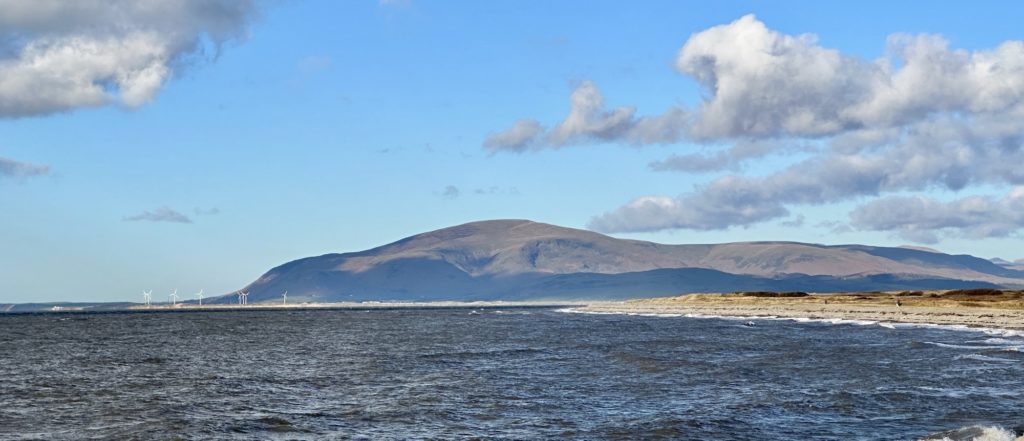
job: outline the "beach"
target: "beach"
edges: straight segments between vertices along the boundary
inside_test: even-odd
[[[747,317],[835,320],[864,320],[881,322],[948,325],[1024,330],[1024,299],[1020,291],[967,290],[963,291],[950,291],[874,293],[812,294],[798,296],[769,296],[774,293],[694,294],[673,297],[631,300],[619,302],[594,302],[576,310],[582,312],[601,313],[672,314],[704,316]]]

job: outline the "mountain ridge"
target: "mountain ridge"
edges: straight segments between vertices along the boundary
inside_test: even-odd
[[[717,244],[667,244],[611,237],[598,233],[520,219],[504,219],[472,222],[418,234],[363,251],[344,253],[333,253],[299,259],[274,267],[243,289],[250,291],[251,301],[273,300],[288,289],[290,299],[316,301],[365,300],[449,300],[523,298],[564,298],[567,292],[574,298],[586,298],[587,287],[601,286],[601,298],[661,295],[710,290],[735,291],[747,286],[768,290],[799,285],[815,292],[815,284],[842,290],[901,289],[924,285],[936,288],[990,287],[1024,285],[1024,273],[977,257],[901,247],[877,247],[857,244],[828,245],[783,241],[738,242]],[[217,300],[229,303],[230,295]],[[636,290],[637,285],[651,288]]]

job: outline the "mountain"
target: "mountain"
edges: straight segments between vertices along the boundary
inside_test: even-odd
[[[1004,259],[998,258],[991,258],[990,261],[1000,266],[1011,269],[1018,270],[1024,270],[1024,259],[1020,259],[1013,262]]]
[[[310,257],[289,262],[272,269],[243,289],[250,292],[249,302],[276,301],[287,289],[290,301],[567,299],[622,298],[668,295],[691,292],[728,292],[742,290],[799,290],[820,292],[907,289],[944,289],[1024,285],[1024,272],[969,255],[951,255],[925,249],[844,245],[823,245],[789,242],[745,242],[718,244],[672,245],[614,238],[597,233],[523,220],[495,220],[470,223],[420,234],[366,251]],[[236,300],[229,295],[211,301],[228,303]]]

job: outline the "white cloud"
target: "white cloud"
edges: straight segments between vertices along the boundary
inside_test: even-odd
[[[893,232],[905,239],[921,243],[937,243],[940,234],[973,239],[1004,237],[1017,233],[1024,225],[1024,187],[1015,187],[1003,197],[998,199],[984,196],[972,196],[945,202],[921,196],[897,196],[881,198],[857,207],[851,214],[852,226],[864,230]]]
[[[595,85],[587,83],[574,93],[570,115],[533,149],[599,141],[613,141],[636,144],[685,140],[706,145],[728,145],[710,153],[682,153],[649,164],[656,171],[704,172],[727,170],[738,171],[746,160],[795,151],[809,154],[807,158],[761,176],[723,175],[678,196],[644,195],[591,220],[591,228],[607,232],[649,231],[680,228],[705,230],[744,226],[788,216],[792,208],[909,191],[924,192],[937,188],[957,191],[981,184],[1000,186],[1024,185],[1024,112],[1024,41],[1006,41],[993,49],[970,51],[951,48],[940,35],[891,35],[883,57],[873,61],[821,46],[814,35],[787,35],[770,29],[751,15],[693,34],[678,53],[676,68],[706,88],[705,98],[690,112],[675,110],[656,117],[636,118],[632,106],[606,110]],[[1004,231],[978,218],[960,217],[961,222],[974,222],[979,228],[954,227],[963,237],[980,237]],[[908,218],[904,236],[919,241],[939,240],[924,227]],[[638,137],[638,127],[657,121],[662,137]]]
[[[660,196],[645,196],[637,198],[614,210],[593,218],[588,224],[588,228],[605,233],[626,232],[644,232],[673,229],[714,230],[733,225],[745,225],[786,216],[790,213],[782,204],[764,197],[764,191],[753,182],[743,178],[729,176],[716,181],[701,191],[675,198]]]
[[[681,129],[689,115],[680,109],[671,109],[662,115],[637,118],[633,107],[605,108],[604,97],[596,85],[590,81],[584,81],[571,93],[569,114],[550,130],[545,132],[544,126],[535,120],[529,119],[519,120],[509,129],[490,135],[483,143],[484,148],[493,153],[504,151],[519,152],[549,148],[556,148],[592,141],[612,141],[621,140],[636,144],[667,143],[677,141],[682,135]]]
[[[500,151],[509,151],[520,152],[525,151],[535,146],[538,138],[545,131],[538,121],[532,120],[519,120],[512,127],[504,131],[493,134],[484,141],[484,148],[493,153]]]
[[[693,34],[682,47],[676,60],[676,69],[704,86],[709,95],[691,115],[678,109],[638,121],[634,120],[635,108],[626,106],[603,111],[603,99],[595,84],[586,80],[572,93],[570,114],[549,134],[551,147],[590,141],[622,141],[636,143],[675,142],[685,135],[692,140],[715,140],[754,137],[819,137],[836,135],[858,129],[899,127],[939,114],[991,115],[1007,112],[1021,112],[1024,101],[1024,41],[1008,41],[991,50],[971,51],[951,49],[942,36],[895,34],[888,39],[886,56],[872,61],[820,46],[814,34],[791,36],[770,29],[751,14],[732,22]]]
[[[136,108],[154,99],[165,82],[178,70],[210,49],[219,50],[219,46],[227,40],[244,36],[248,25],[257,12],[254,0],[79,0],[72,2],[53,0],[0,0],[0,41],[7,43],[0,46],[0,117],[23,117],[115,104]]]
[[[635,109],[631,107],[621,107],[611,110],[604,110],[604,97],[591,81],[583,81],[572,93],[570,99],[571,105],[569,115],[548,134],[549,142],[554,145],[565,145],[573,141],[595,138],[600,139],[614,139],[626,132],[632,124]]]
[[[40,165],[17,161],[4,157],[0,157],[0,178],[24,178],[44,175],[50,173],[50,167],[47,165]]]
[[[789,36],[769,29],[751,14],[732,23],[714,27],[691,36],[681,50],[676,61],[676,69],[700,82],[711,95],[701,106],[690,132],[693,137],[701,139],[741,136],[772,136],[782,133],[815,136],[838,132],[859,124],[845,116],[845,110],[870,93],[872,82],[880,68],[857,58],[843,56],[838,51],[819,47],[814,35]]]

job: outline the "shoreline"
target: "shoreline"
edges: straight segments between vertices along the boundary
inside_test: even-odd
[[[663,314],[739,318],[871,321],[880,323],[957,326],[1024,331],[1024,310],[980,307],[948,307],[868,304],[787,302],[773,301],[739,303],[724,299],[718,300],[711,299],[689,300],[669,299],[637,300],[617,302],[595,302],[582,307],[574,308],[576,312],[618,314]]]
[[[300,310],[373,310],[475,308],[488,309],[511,308],[540,308],[581,307],[594,302],[572,300],[568,301],[427,301],[423,302],[405,301],[333,302],[313,303],[261,303],[241,305],[237,304],[209,304],[199,305],[190,303],[141,305],[137,304],[124,307],[67,307],[0,311],[0,315],[32,314],[95,313],[149,313],[172,312],[214,312],[245,311]]]
[[[135,306],[124,309],[129,311],[152,310],[164,311],[187,310],[250,310],[273,309],[389,309],[412,308],[468,308],[477,307],[481,308],[520,307],[552,307],[582,305],[586,305],[588,302],[567,301],[562,302],[550,301],[441,301],[409,302],[395,301],[370,301],[366,302],[336,302],[314,303],[294,303],[286,304],[264,303],[239,305],[235,304],[221,304],[203,305],[187,304],[169,305]]]

